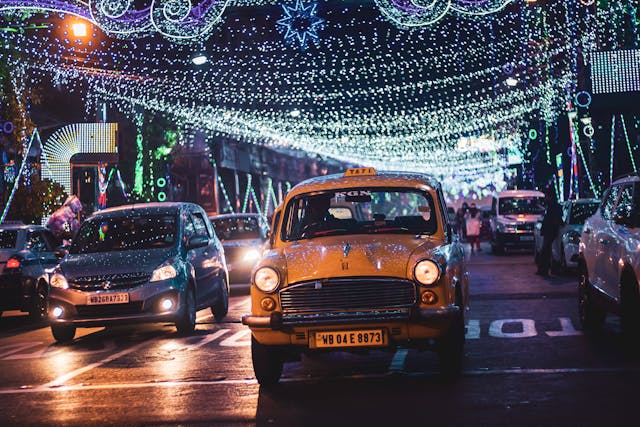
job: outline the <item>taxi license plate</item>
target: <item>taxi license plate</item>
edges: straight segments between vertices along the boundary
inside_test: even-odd
[[[315,343],[317,348],[355,347],[364,346],[386,346],[387,342],[386,335],[383,329],[372,329],[368,330],[333,331],[319,331],[315,333]]]
[[[93,305],[116,304],[123,304],[129,302],[129,293],[111,293],[109,294],[92,295],[87,297],[87,305]]]

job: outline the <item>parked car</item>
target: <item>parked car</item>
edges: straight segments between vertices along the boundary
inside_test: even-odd
[[[179,333],[189,333],[194,330],[197,310],[210,307],[216,320],[220,321],[228,312],[228,276],[223,249],[203,209],[197,204],[168,202],[130,205],[98,211],[83,221],[65,257],[50,275],[49,316],[53,336],[58,341],[71,341],[77,328],[115,324],[145,322],[174,322]]]
[[[501,254],[505,248],[534,249],[534,238],[533,231],[535,224],[542,216],[545,210],[544,193],[532,190],[507,190],[498,193],[492,197],[491,217],[490,221],[491,227],[491,233],[490,240],[492,252]]]
[[[560,228],[558,234],[554,240],[552,245],[551,258],[551,264],[553,268],[565,273],[571,269],[575,269],[578,265],[579,246],[580,236],[585,220],[596,212],[600,204],[600,199],[595,199],[587,198],[583,199],[569,200],[561,203],[563,224]],[[540,233],[542,224],[542,218],[537,221],[534,230],[534,257],[537,258],[542,249],[543,239]]]
[[[460,374],[465,336],[464,313],[468,303],[468,284],[462,244],[453,237],[440,184],[430,176],[415,173],[377,172],[370,168],[356,168],[345,173],[310,179],[295,186],[275,212],[270,247],[256,268],[251,283],[252,312],[241,319],[252,331],[251,343],[254,372],[260,385],[278,382],[285,361],[299,358],[300,354],[324,351],[392,349],[399,345],[436,350],[441,372],[453,376]],[[332,206],[351,204],[352,218],[337,218],[331,214]]]
[[[246,284],[250,282],[252,270],[261,257],[265,248],[265,244],[268,238],[269,226],[266,221],[259,213],[239,213],[237,214],[222,214],[209,217],[214,228],[216,234],[222,243],[225,253],[229,275],[230,283],[241,283]]]
[[[62,252],[57,251],[58,240],[49,230],[42,226],[34,225],[2,224],[0,228],[0,315],[7,310],[18,310],[29,313],[30,317],[35,320],[42,320],[46,315],[46,285],[43,289],[38,286],[38,278],[43,275],[45,270],[53,267],[59,263]]]
[[[581,235],[578,265],[579,273],[578,301],[580,321],[585,329],[594,329],[602,325],[608,312],[620,315],[622,328],[625,333],[633,336],[636,341],[640,336],[640,297],[638,277],[640,276],[640,213],[640,176],[629,176],[615,181],[603,196],[601,204],[594,215],[586,220]]]

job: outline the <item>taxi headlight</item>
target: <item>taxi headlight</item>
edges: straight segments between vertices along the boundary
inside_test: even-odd
[[[272,293],[277,289],[280,284],[280,278],[278,272],[274,269],[270,267],[263,267],[258,269],[254,275],[254,283],[257,288],[261,291],[267,293]]]
[[[260,252],[256,249],[251,249],[247,251],[246,251],[243,257],[244,262],[245,261],[250,262],[258,260],[261,256]]]
[[[54,273],[50,280],[50,286],[52,287],[64,289],[68,289],[69,287],[68,283],[65,277],[58,273]]]
[[[152,274],[150,281],[151,282],[159,281],[164,280],[170,279],[176,277],[177,273],[173,265],[168,264],[164,264],[156,269]]]
[[[423,260],[418,262],[414,268],[414,277],[420,284],[425,285],[432,285],[437,282],[440,276],[441,272],[440,268],[438,264],[432,260]]]

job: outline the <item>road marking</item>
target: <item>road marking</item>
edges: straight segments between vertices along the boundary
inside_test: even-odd
[[[70,372],[55,379],[39,387],[39,388],[45,388],[59,387],[69,380],[88,371],[112,361],[137,350],[147,344],[149,340],[146,340],[141,343],[117,353],[99,361]]]
[[[0,359],[3,359],[12,354],[17,353],[28,348],[31,348],[42,344],[43,343],[38,341],[36,342],[27,342],[10,344],[0,347],[0,351],[4,351],[3,353],[0,353]],[[7,349],[12,349],[8,351],[6,351]]]
[[[409,350],[405,348],[399,348],[395,353],[390,364],[388,371],[393,373],[404,372],[404,366]]]
[[[531,319],[502,319],[494,321],[490,324],[489,333],[490,336],[498,338],[525,338],[537,336],[537,331],[535,327],[535,321]],[[506,324],[519,324],[522,326],[522,332],[504,332],[503,329]]]
[[[251,330],[247,328],[235,333],[235,334],[221,342],[219,346],[238,347],[248,347],[251,345],[251,341],[248,339],[243,339],[251,334]]]
[[[201,341],[194,345],[190,346],[189,350],[195,350],[217,339],[231,330],[227,329],[221,329],[201,340]]]
[[[578,336],[583,335],[583,331],[576,331],[574,328],[570,318],[563,317],[559,319],[561,327],[561,331],[546,331],[546,334],[552,337],[565,336]]]
[[[232,305],[230,309],[235,310],[241,309],[246,307],[247,311],[250,307],[250,297],[248,296],[243,298],[238,302]]]
[[[479,339],[480,337],[480,324],[479,320],[469,320],[466,326],[465,340],[466,339]]]
[[[5,395],[35,393],[55,393],[73,391],[108,390],[179,387],[230,385],[244,384],[249,385],[257,385],[256,379],[222,379],[218,380],[177,381],[134,383],[92,384],[86,385],[82,384],[54,387],[55,388],[35,387],[31,388],[27,386],[15,389],[8,388],[0,389],[0,395]],[[462,373],[464,377],[499,375],[543,375],[576,374],[628,373],[640,373],[640,368],[557,368],[555,369],[505,369],[469,370]],[[322,381],[348,380],[359,379],[376,379],[399,375],[409,377],[435,377],[441,375],[436,371],[428,372],[408,372],[372,374],[361,374],[341,376],[282,378],[279,382],[286,383],[306,383]]]

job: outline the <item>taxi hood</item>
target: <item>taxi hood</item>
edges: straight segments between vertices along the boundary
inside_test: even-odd
[[[391,236],[377,235],[358,235],[325,237],[299,241],[285,248],[283,252],[287,267],[288,283],[293,283],[327,277],[371,276],[407,277],[410,260],[413,254],[416,259],[427,256],[430,250],[441,245],[443,241],[427,237],[417,237],[413,235],[395,235]]]

